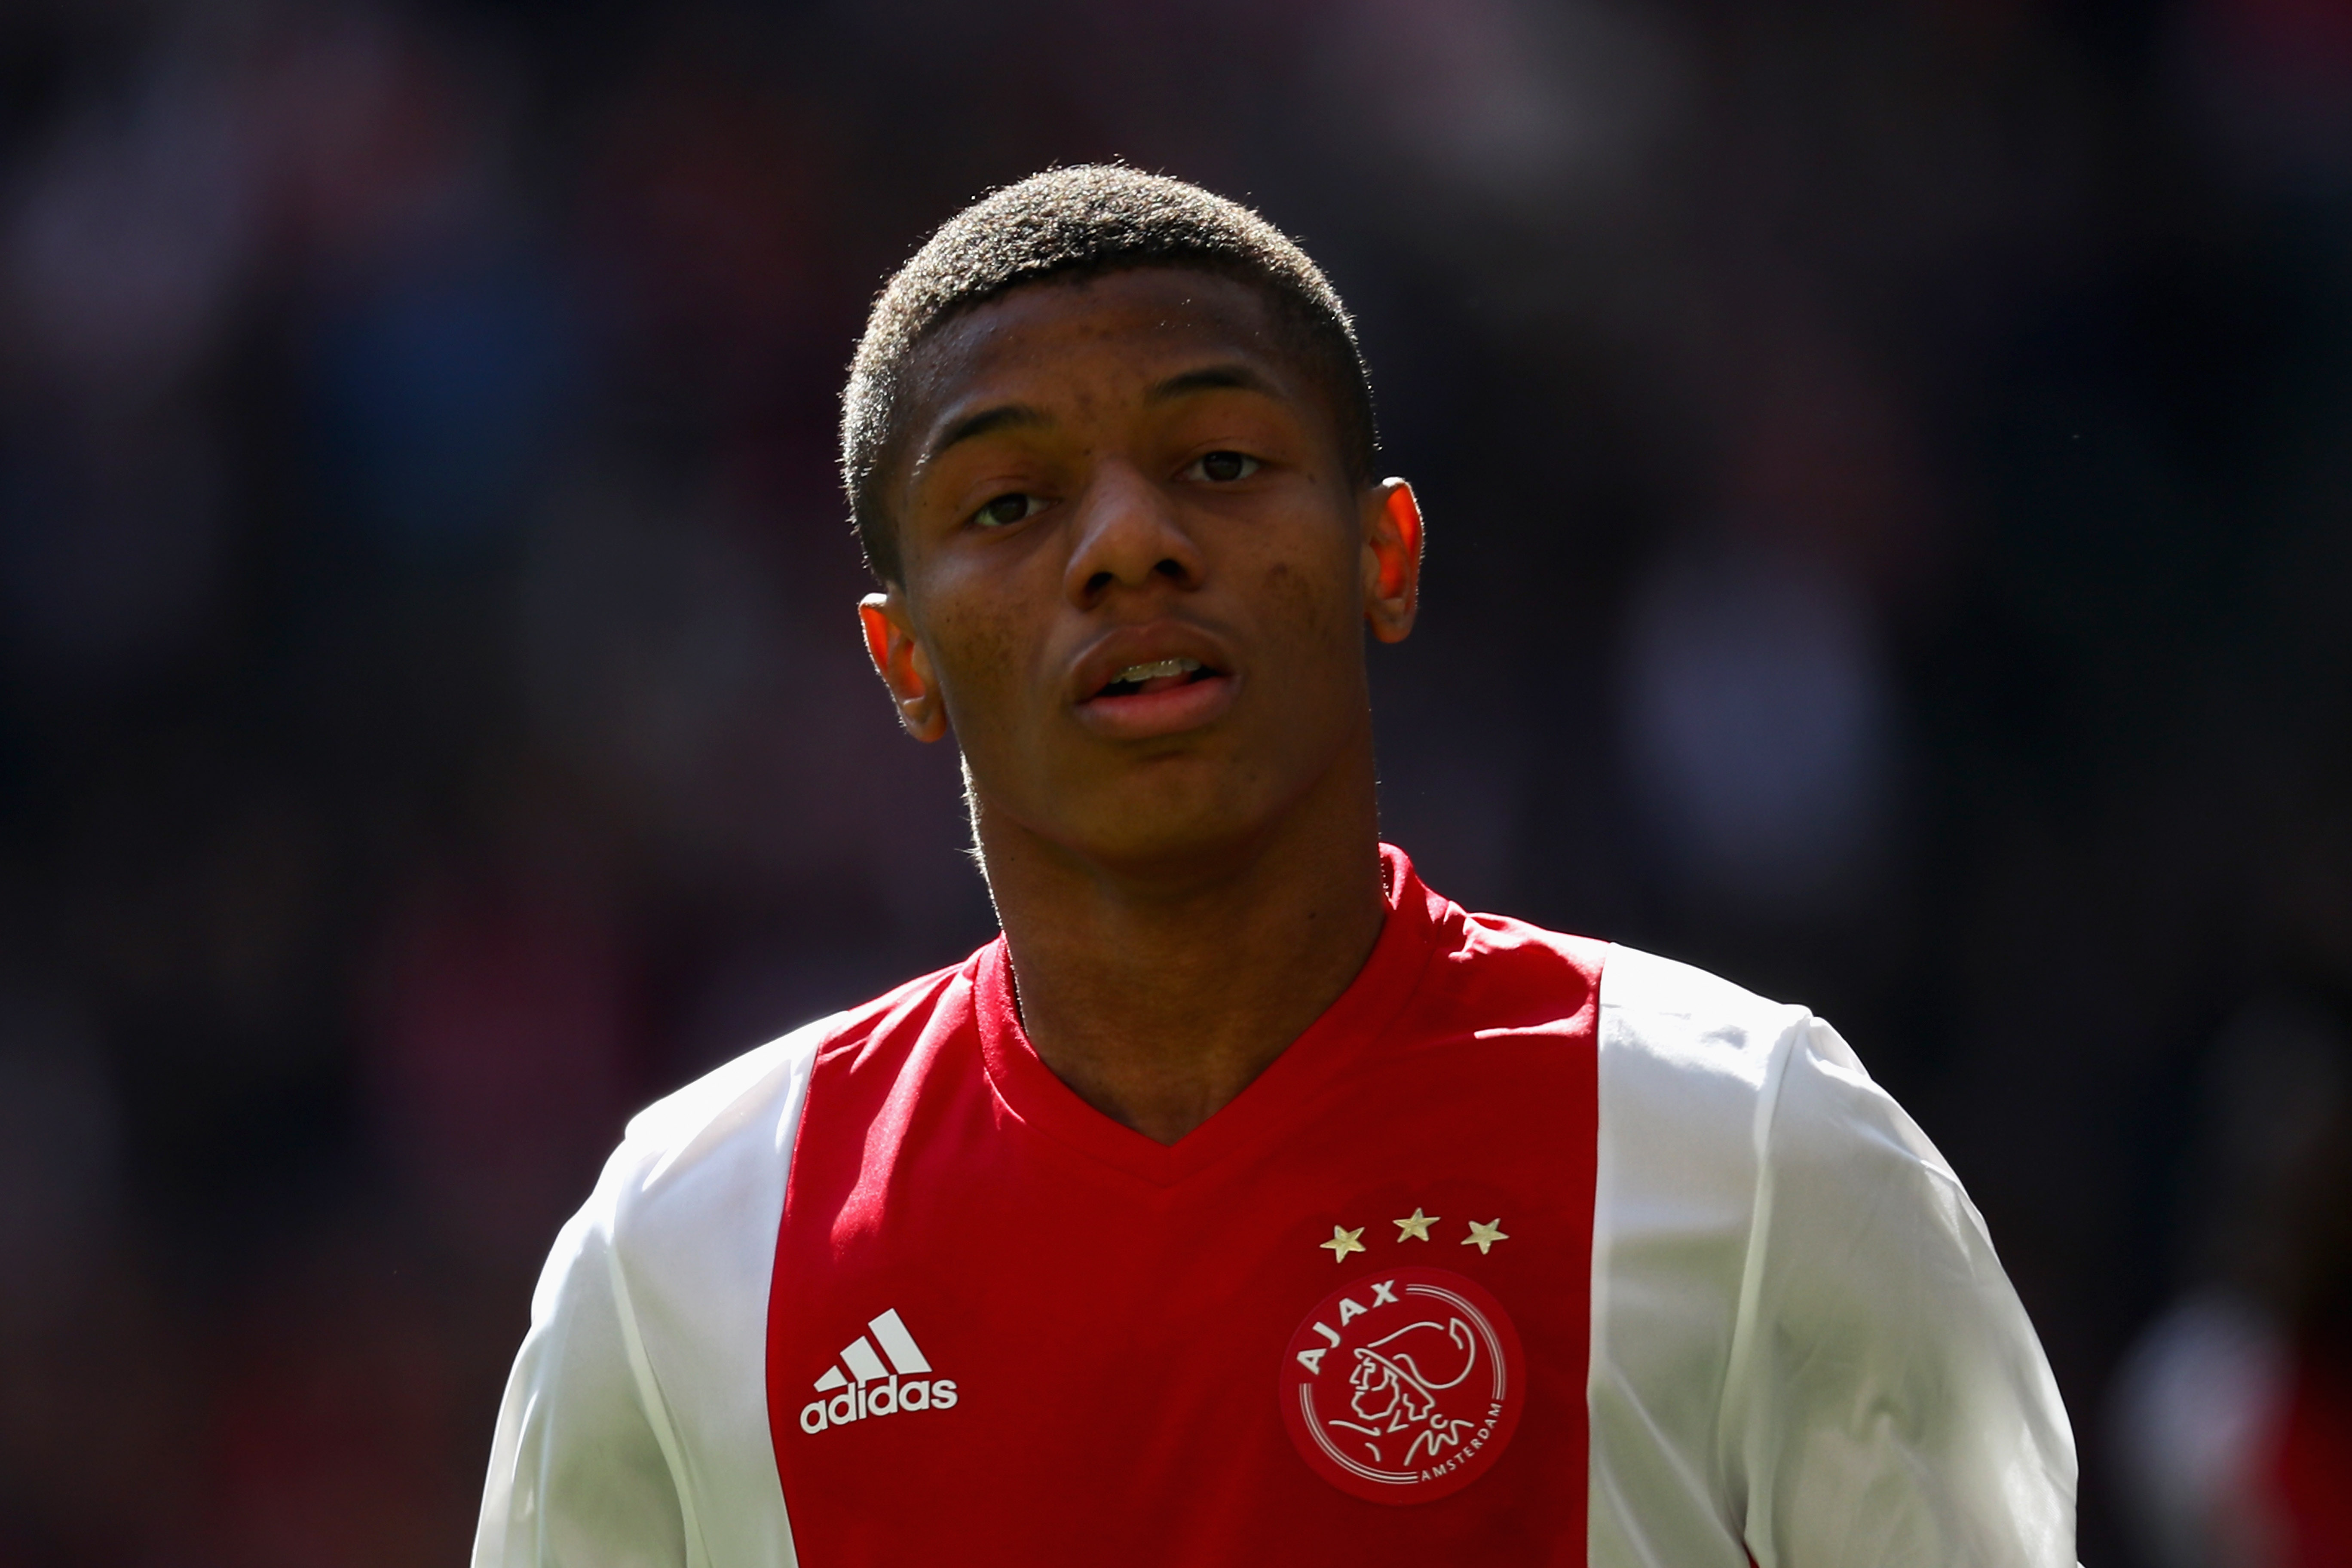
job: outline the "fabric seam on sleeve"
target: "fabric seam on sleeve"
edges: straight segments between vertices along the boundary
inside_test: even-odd
[[[1730,1521],[1753,1553],[1755,1533],[1769,1534],[1769,1489],[1762,1500],[1765,1531],[1754,1531],[1759,1505],[1755,1477],[1749,1474],[1744,1436],[1754,1394],[1751,1363],[1755,1351],[1763,1270],[1769,1244],[1775,1187],[1769,1148],[1779,1097],[1803,1027],[1803,1020],[1785,1028],[1774,1049],[1752,1113],[1751,1142],[1756,1172],[1748,1230],[1731,1339],[1727,1348],[1724,1390],[1719,1400],[1716,1459],[1727,1482],[1735,1453],[1739,1460],[1739,1517]],[[1768,1542],[1759,1568],[1772,1568]]]
[[[676,1436],[641,1337],[621,1261],[615,1233],[605,1248],[616,1313],[631,1370],[648,1421],[669,1471],[679,1505],[688,1568],[709,1568],[709,1558]]]

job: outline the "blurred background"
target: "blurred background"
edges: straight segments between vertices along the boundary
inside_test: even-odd
[[[832,479],[835,395],[867,299],[934,223],[984,189],[1051,163],[1118,156],[1246,198],[1305,241],[1360,314],[1393,469],[1416,479],[1432,521],[1423,625],[1377,663],[1388,832],[1454,898],[1684,957],[1832,1016],[1960,1169],[2043,1336],[2080,1435],[2090,1564],[2352,1562],[2352,6],[2342,0],[1278,0],[753,3],[13,0],[0,10],[0,1566],[448,1563],[466,1551],[498,1394],[541,1257],[634,1107],[779,1031],[964,953],[992,929],[962,844],[953,755],[899,739],[852,629],[863,574]]]

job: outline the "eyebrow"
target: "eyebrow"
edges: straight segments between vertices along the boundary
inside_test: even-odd
[[[1146,395],[1147,403],[1160,403],[1211,390],[1249,390],[1279,399],[1284,395],[1269,379],[1246,364],[1235,363],[1206,367],[1181,374],[1154,385]]]
[[[1053,423],[1046,412],[1028,405],[1001,405],[976,412],[950,425],[926,449],[923,460],[929,463],[957,444],[1005,428],[1038,426]]]
[[[1247,390],[1279,398],[1283,395],[1269,379],[1244,363],[1228,363],[1188,371],[1156,384],[1145,394],[1146,403],[1158,404],[1212,390]],[[1008,404],[980,410],[949,426],[925,450],[923,462],[932,461],[960,443],[1003,429],[1051,426],[1053,418],[1043,410],[1029,405]]]

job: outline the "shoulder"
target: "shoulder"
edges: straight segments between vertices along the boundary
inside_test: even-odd
[[[1690,1305],[1733,1291],[1746,1259],[1759,1190],[1770,1156],[1776,1105],[1790,1060],[1816,1021],[1805,1008],[1773,1002],[1703,970],[1631,948],[1610,946],[1601,973],[1596,1035],[1598,1110],[1597,1251],[1612,1268],[1647,1278],[1645,1270],[1661,1270],[1663,1293]],[[1718,1338],[1729,1326],[1711,1320],[1705,1337]]]
[[[1527,1031],[1585,1035],[1595,1042],[1604,1100],[1654,1102],[1617,1106],[1622,1111],[1648,1110],[1694,1130],[1711,1114],[1733,1116],[1745,1144],[1748,1116],[1774,1095],[1779,1073],[1816,1030],[1841,1061],[1861,1070],[1841,1041],[1805,1008],[1768,999],[1702,969],[1630,947],[1559,932],[1509,917],[1465,910],[1433,899],[1435,957],[1423,1005],[1455,1018],[1475,1019],[1479,1035]]]
[[[958,969],[951,968],[918,978],[856,1008],[820,1018],[718,1067],[646,1107],[631,1119],[582,1218],[624,1244],[716,1221],[740,1220],[781,1205],[782,1186],[811,1078],[820,1063],[855,1059],[910,1018],[925,1017]]]
[[[1637,1058],[1680,1076],[1717,1079],[1759,1093],[1769,1082],[1778,1063],[1812,1019],[1807,1008],[1769,1000],[1699,968],[1622,945],[1608,948],[1599,992],[1603,1052]]]
[[[1430,962],[1421,982],[1418,1006],[1423,1017],[1482,1037],[1527,1032],[1571,1035],[1590,1032],[1609,947],[1606,943],[1549,930],[1506,915],[1471,911],[1431,893],[1429,902]]]
[[[1602,971],[1598,1039],[1601,1112],[1593,1260],[1594,1317],[1587,1396],[1592,1416],[1595,1537],[1630,1559],[1645,1535],[1662,1561],[1738,1560],[1709,1546],[1729,1500],[1754,1560],[2070,1563],[2074,1462],[2063,1409],[2031,1326],[1956,1175],[1915,1121],[1874,1081],[1838,1032],[1805,1007],[1775,1003],[1687,964],[1616,946]],[[1870,1442],[1856,1445],[1855,1411],[1869,1413]]]
[[[1622,1120],[1675,1126],[1685,1146],[1692,1139],[1741,1146],[1750,1163],[1843,1165],[1854,1153],[1868,1150],[1948,1176],[1943,1158],[1870,1075],[1851,1046],[1831,1025],[1804,1006],[1772,1001],[1698,968],[1627,947],[1612,946],[1600,986],[1600,1056],[1604,1104]]]

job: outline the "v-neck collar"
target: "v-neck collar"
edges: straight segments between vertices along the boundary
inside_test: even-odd
[[[1381,845],[1388,910],[1381,935],[1361,970],[1340,996],[1235,1098],[1176,1143],[1167,1146],[1120,1123],[1087,1104],[1044,1064],[1025,1035],[1015,1004],[1009,951],[1002,936],[976,954],[973,1002],[984,1068],[997,1097],[1014,1118],[1047,1137],[1154,1185],[1171,1186],[1265,1139],[1292,1120],[1328,1079],[1356,1058],[1389,1027],[1416,988],[1434,951],[1435,899],[1421,881],[1402,850]]]

